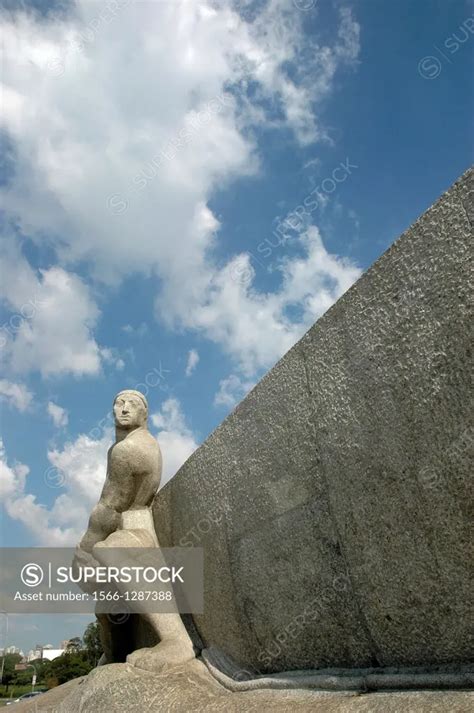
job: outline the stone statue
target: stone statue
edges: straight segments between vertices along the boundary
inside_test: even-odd
[[[90,517],[88,528],[79,545],[80,549],[91,554],[93,547],[99,542],[103,541],[120,527],[122,513],[129,510],[141,509],[150,505],[160,483],[162,464],[161,454],[157,441],[149,432],[147,426],[147,403],[145,397],[138,391],[127,390],[119,393],[114,400],[113,408],[116,430],[116,441],[108,451],[106,480],[98,503],[94,508]]]
[[[92,511],[87,530],[77,548],[74,561],[74,566],[95,566],[106,563],[104,548],[141,547],[159,547],[149,507],[159,486],[162,468],[162,460],[159,445],[147,428],[148,404],[143,394],[133,390],[125,390],[118,393],[114,400],[113,408],[116,431],[116,441],[108,451],[106,479],[99,501]],[[154,671],[170,665],[180,664],[194,658],[194,648],[179,614],[176,610],[172,613],[141,613],[161,640],[155,647],[138,650],[127,656],[127,662],[139,667]],[[112,629],[110,617],[104,614],[96,614],[100,623],[104,653],[101,663],[113,663]],[[160,558],[160,552],[157,548],[157,563]]]

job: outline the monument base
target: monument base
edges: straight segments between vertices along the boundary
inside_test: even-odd
[[[328,691],[355,691],[361,693],[372,691],[395,690],[416,690],[467,689],[474,690],[474,670],[472,665],[460,665],[405,667],[394,668],[346,669],[336,668],[312,670],[295,670],[274,674],[258,675],[240,667],[229,657],[215,647],[202,650],[201,656],[208,669],[215,679],[230,691],[241,692],[249,690],[268,689],[278,690],[305,689]]]
[[[267,711],[286,713],[297,711],[301,713],[399,713],[404,710],[413,713],[467,713],[474,709],[474,692],[446,690],[440,691],[391,691],[362,693],[351,691],[322,691],[298,689],[273,690],[263,689],[232,692],[215,680],[204,663],[195,659],[182,666],[168,669],[160,673],[150,673],[126,664],[111,664],[95,669],[86,677],[71,681],[29,702],[15,704],[16,713],[135,713],[157,712],[166,713],[188,713],[192,711],[211,711],[215,713],[260,713]]]

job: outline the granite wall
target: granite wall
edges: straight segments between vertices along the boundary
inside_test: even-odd
[[[193,618],[205,646],[216,645],[246,668],[264,672],[329,666],[346,667],[463,663],[474,657],[469,635],[472,601],[467,562],[469,510],[468,456],[474,439],[470,421],[469,380],[470,342],[468,317],[471,279],[469,268],[474,212],[474,171],[468,172],[436,202],[289,351],[182,467],[154,501],[154,519],[161,545],[202,545],[205,549],[205,614]]]

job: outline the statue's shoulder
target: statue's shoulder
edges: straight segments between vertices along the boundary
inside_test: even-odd
[[[149,431],[143,430],[134,433],[116,445],[121,447],[122,452],[134,457],[139,454],[143,456],[148,456],[152,458],[161,457],[160,449],[157,440],[153,437]]]
[[[161,451],[158,442],[154,436],[148,431],[142,431],[140,434],[141,441],[146,448],[150,453],[151,455],[161,457]]]

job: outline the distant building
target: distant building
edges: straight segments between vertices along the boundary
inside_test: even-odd
[[[63,654],[66,650],[66,647],[62,645],[68,642],[62,642],[60,648],[55,648],[50,644],[43,646],[37,644],[35,649],[32,649],[25,655],[22,650],[17,647],[12,645],[0,650],[0,656],[10,654],[18,654],[22,657],[24,662],[29,662],[37,659],[52,660]]]
[[[43,660],[50,660],[50,661],[60,656],[65,653],[65,649],[55,649],[48,647],[49,648],[44,647],[43,650],[43,655],[42,656]]]

